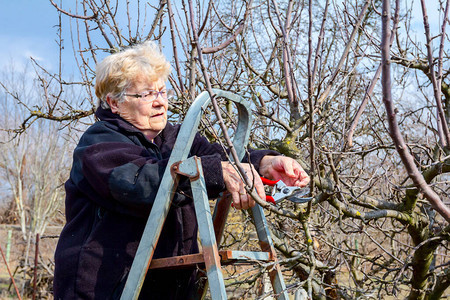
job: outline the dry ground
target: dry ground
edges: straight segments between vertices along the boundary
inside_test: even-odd
[[[3,251],[5,258],[19,290],[26,295],[32,292],[35,259],[36,239],[32,238],[29,244],[24,239],[19,227],[14,225],[0,225],[0,246]],[[53,275],[53,255],[56,245],[58,236],[62,227],[54,226],[48,228],[44,236],[40,237],[39,244],[39,249],[37,285],[42,289],[36,289],[36,299],[52,299],[51,294],[51,288],[47,285],[49,274]],[[0,258],[0,299],[17,299],[4,259]],[[28,254],[28,266],[25,268],[25,260]]]

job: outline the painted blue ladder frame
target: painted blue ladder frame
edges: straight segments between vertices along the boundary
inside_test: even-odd
[[[211,101],[208,92],[203,92],[196,99],[191,106],[181,127],[152,208],[124,288],[121,299],[125,300],[138,299],[146,274],[151,262],[163,225],[168,213],[177,185],[179,175],[172,177],[175,166],[182,172],[190,176],[200,236],[212,299],[227,299],[217,246],[202,169],[199,159],[192,157],[187,159],[188,154],[199,125],[203,111]],[[213,93],[218,97],[222,97],[231,100],[237,105],[239,121],[234,137],[233,144],[240,159],[244,156],[250,132],[251,118],[251,111],[248,103],[242,98],[229,92],[213,89]],[[262,208],[258,204],[251,210],[255,223],[262,250],[276,254],[273,245]],[[275,293],[278,295],[278,299],[289,300],[279,264],[275,265],[269,273]]]

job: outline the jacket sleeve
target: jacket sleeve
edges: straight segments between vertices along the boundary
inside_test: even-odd
[[[87,148],[84,154],[83,160],[83,174],[90,183],[106,188],[103,192],[105,197],[108,192],[118,201],[123,202],[151,203],[150,199],[153,199],[167,165],[167,160],[160,160],[141,147],[131,144],[116,142],[107,142],[93,145]]]
[[[92,200],[96,201],[100,205],[107,208],[126,213],[137,214],[149,212],[154,201],[161,180],[167,164],[167,160],[160,160],[151,154],[143,148],[133,144],[120,142],[103,142],[88,146],[84,149],[77,149],[80,156],[79,161],[82,181],[78,183],[79,189],[83,190],[87,190],[85,185],[90,186]]]
[[[140,216],[147,216],[153,203],[168,161],[167,159],[161,159],[157,152],[150,151],[143,147],[138,145],[128,136],[102,122],[98,122],[85,132],[74,152],[73,163],[69,181],[77,188],[78,192],[84,194],[99,205],[107,209],[122,213]],[[182,195],[175,194],[174,201],[179,200]]]

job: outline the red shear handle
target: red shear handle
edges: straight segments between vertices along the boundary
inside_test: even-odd
[[[262,177],[260,177],[262,181],[262,183],[266,185],[273,186],[280,180],[272,180]],[[276,204],[274,198],[272,196],[268,195],[266,195],[266,201],[271,203],[275,205]],[[231,207],[234,207],[234,203],[231,203]]]
[[[262,181],[262,183],[266,185],[273,186],[278,182],[281,180],[272,180],[262,177],[260,177]],[[274,198],[272,196],[268,195],[266,195],[266,201],[271,203],[275,205],[276,204]]]
[[[269,195],[266,195],[266,201],[271,203],[275,205],[276,203],[273,197]]]
[[[262,183],[266,185],[273,186],[279,181],[281,180],[270,180],[266,178],[262,177],[260,177],[262,181]]]

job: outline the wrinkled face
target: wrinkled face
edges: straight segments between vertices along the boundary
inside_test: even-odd
[[[164,81],[160,80],[151,82],[143,80],[136,80],[125,92],[124,101],[118,101],[108,97],[107,100],[112,112],[117,114],[140,130],[146,135],[148,139],[152,140],[165,128],[167,121],[168,100],[159,94],[153,101],[148,99],[134,97],[129,95],[141,94],[150,90],[161,91],[166,88]]]

